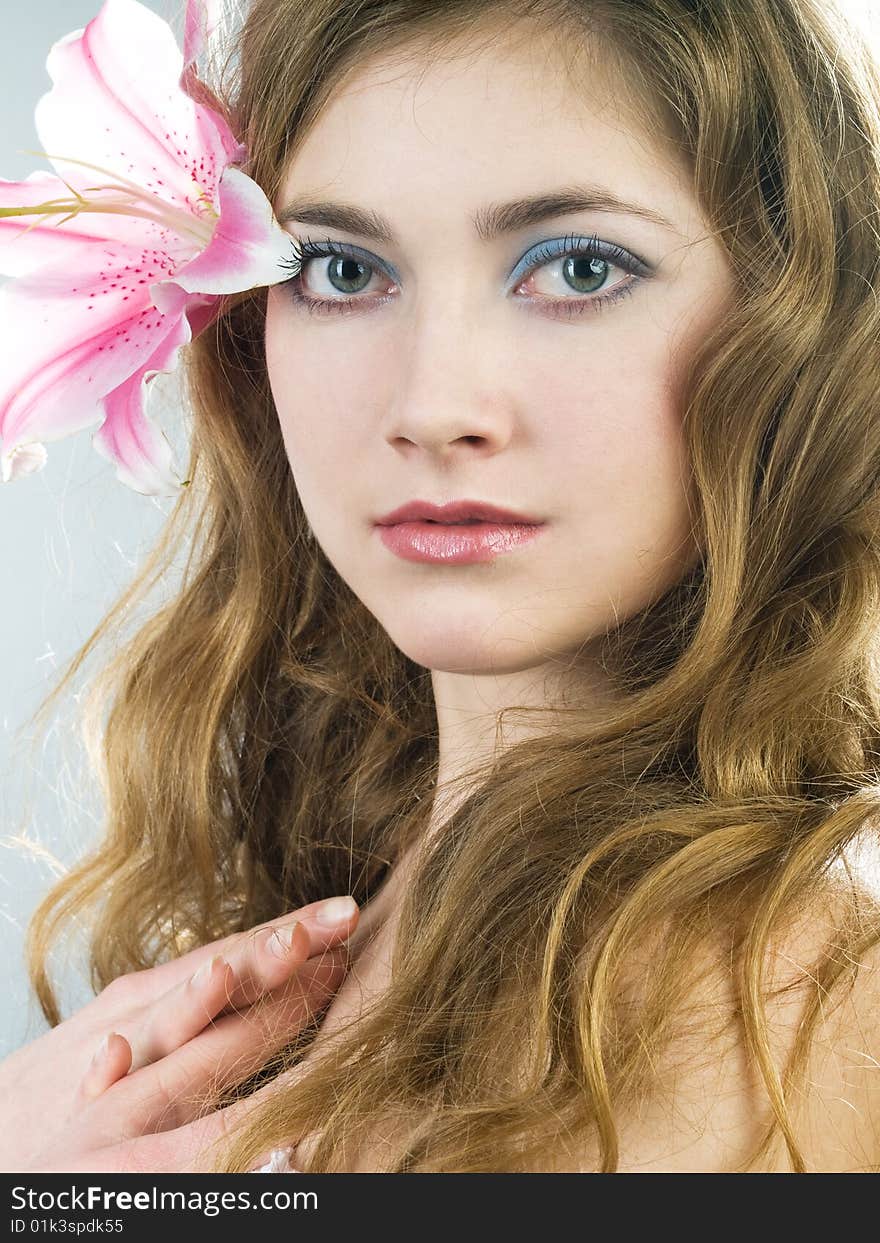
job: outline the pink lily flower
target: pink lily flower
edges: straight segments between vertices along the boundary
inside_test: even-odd
[[[140,493],[168,496],[187,484],[173,471],[171,444],[145,411],[152,378],[176,366],[178,351],[213,320],[221,295],[277,283],[298,269],[292,237],[281,228],[262,189],[235,165],[247,156],[222,117],[189,94],[196,59],[219,18],[217,0],[187,0],[183,54],[166,22],[135,0],[107,0],[96,19],[52,45],[46,65],[54,86],[37,104],[35,121],[45,154],[59,175],[37,170],[22,182],[0,181],[0,273],[13,278],[0,287],[0,477],[5,483],[45,466],[45,443],[101,423],[91,440],[97,451],[116,465],[117,478]]]

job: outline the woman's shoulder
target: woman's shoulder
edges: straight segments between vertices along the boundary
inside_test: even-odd
[[[771,938],[765,969],[765,1008],[767,1049],[785,1095],[794,1135],[809,1172],[873,1172],[880,1169],[880,944],[871,943],[871,928],[878,929],[880,906],[876,894],[841,880],[832,880],[801,907],[785,929]],[[737,1081],[743,1085],[738,1105],[744,1119],[752,1112],[751,1139],[775,1116],[762,1073],[740,1022],[740,1047],[731,1053],[729,1081],[733,1098]],[[786,1170],[791,1168],[784,1138],[779,1132],[769,1152],[765,1169]],[[801,1041],[806,1045],[800,1071],[790,1080],[786,1074]],[[850,933],[860,934],[866,945],[851,941]],[[815,1012],[815,1023],[810,1030],[807,1020]]]
[[[800,1090],[802,1125],[810,1167],[821,1172],[880,1172],[880,943],[873,943],[847,956],[838,984],[825,992],[818,967],[844,953],[836,948],[841,929],[856,916],[853,891],[843,886],[831,890],[803,922],[789,948],[790,959],[813,976],[806,993],[818,999],[819,1016],[802,1086]],[[859,897],[866,929],[877,925],[880,896],[861,888]],[[786,1033],[792,1044],[797,1030]]]
[[[862,908],[856,907],[852,888],[834,884],[802,905],[785,930],[773,937],[765,966],[767,1037],[771,1059],[782,1080],[811,1004],[818,998],[818,1015],[802,1071],[786,1095],[794,1133],[808,1172],[880,1172],[880,944],[869,945],[855,958],[847,958],[839,981],[826,991],[823,986],[823,962],[837,955],[842,933],[860,913],[880,910],[880,900],[865,893]],[[619,1118],[620,1172],[731,1172],[745,1167],[774,1112],[742,1028],[723,1021],[738,1001],[730,957],[709,949],[695,1021],[682,1039],[674,1042],[657,1066],[660,1090],[631,1116]],[[782,1172],[792,1169],[783,1137],[779,1134],[764,1159],[753,1167],[756,1172]],[[556,1155],[561,1169],[596,1170],[599,1152],[578,1150]],[[253,1173],[295,1172],[289,1149],[275,1149]]]
[[[833,884],[798,909],[797,917],[771,939],[765,962],[764,986],[767,1051],[782,1083],[811,1005],[818,1000],[818,1014],[801,1072],[787,1088],[786,1099],[796,1139],[808,1172],[874,1172],[880,1169],[880,945],[869,945],[855,961],[847,959],[838,984],[823,990],[823,964],[857,914],[851,891]],[[686,996],[674,1036],[655,1061],[655,1090],[635,1108],[619,1115],[620,1172],[786,1172],[792,1168],[783,1136],[779,1131],[760,1162],[749,1163],[774,1117],[773,1106],[744,1027],[736,961],[723,937],[702,949],[697,991]],[[598,1149],[575,1155],[582,1170],[597,1169]],[[639,973],[642,982],[651,968],[648,953]]]

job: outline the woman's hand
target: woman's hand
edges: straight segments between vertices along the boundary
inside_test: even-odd
[[[0,1137],[0,1170],[7,1172],[185,1172],[198,1169],[198,1156],[239,1114],[276,1086],[272,1082],[241,1102],[207,1115],[199,1101],[206,1090],[242,1081],[325,1007],[347,973],[348,952],[343,943],[355,926],[360,912],[350,898],[313,903],[261,926],[197,948],[170,962],[119,977],[77,1013],[0,1063],[0,1087],[4,1124]],[[321,923],[322,911],[332,914],[336,903],[336,922]],[[263,1006],[250,1010],[251,1003],[265,994]],[[274,933],[282,933],[281,944],[274,944]]]

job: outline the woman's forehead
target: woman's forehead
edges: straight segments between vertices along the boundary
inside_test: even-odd
[[[576,90],[548,64],[544,52],[519,44],[424,65],[423,60],[379,62],[348,76],[289,157],[275,208],[280,215],[294,196],[358,200],[369,198],[377,208],[421,200],[478,204],[536,194],[583,182],[605,185],[612,196],[643,201],[648,211],[664,217],[685,237],[693,234],[685,219],[693,213],[689,178],[684,163],[645,130],[637,117],[623,114],[611,93],[595,80]]]

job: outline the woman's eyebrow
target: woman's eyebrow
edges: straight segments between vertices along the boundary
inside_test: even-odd
[[[595,185],[574,185],[549,192],[501,203],[490,204],[478,210],[471,219],[479,239],[489,242],[501,235],[518,231],[549,218],[588,210],[632,215],[645,219],[682,236],[669,220],[647,207],[622,199],[607,188]],[[372,210],[366,210],[347,203],[316,199],[304,196],[295,200],[283,209],[278,217],[279,224],[295,221],[333,228],[389,244],[396,244],[393,228],[384,217]]]

